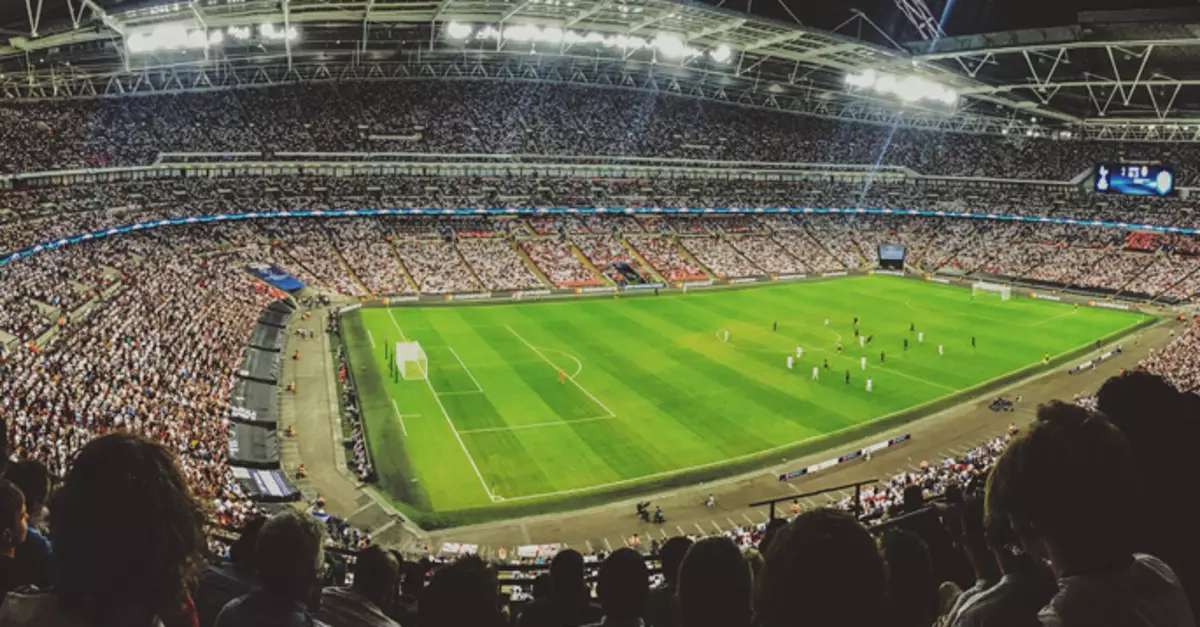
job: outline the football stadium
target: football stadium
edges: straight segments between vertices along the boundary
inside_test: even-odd
[[[954,3],[948,0],[866,0],[855,5],[759,0],[29,0],[0,7],[0,626],[697,627],[1065,625],[1195,626],[1200,566],[1187,497],[1200,470],[1200,217],[1190,195],[1200,192],[1200,10],[1179,0]]]

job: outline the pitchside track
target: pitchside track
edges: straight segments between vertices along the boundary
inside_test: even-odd
[[[657,481],[706,478],[758,464],[777,463],[799,445],[936,401],[1073,350],[1136,325],[1143,315],[1021,298],[1002,303],[998,296],[971,296],[967,289],[888,277],[857,277],[829,281],[666,296],[477,306],[365,308],[347,315],[343,326],[381,488],[408,512],[450,524],[598,499]],[[392,380],[384,348],[403,340],[419,341],[428,356],[428,380]],[[861,349],[853,330],[856,315],[860,334],[875,336],[869,346]],[[785,365],[799,344],[804,352],[791,371]],[[820,380],[812,380],[812,367],[820,367]]]

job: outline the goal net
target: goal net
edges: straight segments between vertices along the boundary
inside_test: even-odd
[[[408,341],[396,343],[395,362],[402,378],[406,380],[423,380],[427,378],[428,368],[427,356],[419,342]]]
[[[1011,286],[980,281],[972,285],[972,295],[987,294],[998,295],[1002,301],[1008,301],[1011,297]]]

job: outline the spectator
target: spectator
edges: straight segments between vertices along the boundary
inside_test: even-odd
[[[82,448],[49,505],[56,584],[52,593],[10,593],[0,613],[0,627],[106,627],[110,625],[149,627],[159,622],[168,627],[195,625],[196,615],[187,591],[206,545],[203,514],[175,462],[175,456],[160,445],[131,433],[116,433],[95,438]]]
[[[767,550],[765,566],[757,587],[755,604],[756,624],[762,627],[788,627],[798,624],[876,627],[889,624],[891,616],[888,599],[886,566],[866,528],[847,512],[822,508],[803,512],[778,533]]]
[[[249,593],[260,584],[254,564],[255,549],[259,533],[267,518],[259,516],[250,520],[242,529],[240,535],[229,548],[229,564],[207,566],[199,575],[195,598],[200,627],[211,627],[224,606],[234,599]]]
[[[316,518],[300,510],[289,509],[268,519],[261,528],[255,546],[255,561],[260,587],[246,595],[230,601],[217,616],[214,627],[248,627],[259,626],[282,627],[325,627],[324,623],[313,618],[307,606],[313,595],[324,559],[324,531]]]
[[[399,627],[398,623],[386,615],[386,610],[393,606],[397,594],[402,563],[391,553],[374,544],[359,552],[354,567],[353,585],[349,587],[326,587],[321,596],[321,608],[316,617],[332,627]]]
[[[604,613],[602,621],[591,625],[607,627],[641,627],[645,624],[642,618],[644,607],[649,591],[649,572],[641,555],[632,549],[624,548],[615,551],[606,559],[600,569],[597,590]]]
[[[5,595],[28,581],[29,573],[21,569],[15,558],[16,549],[25,542],[27,524],[26,503],[23,495],[16,485],[6,480],[0,480],[0,591]]]
[[[1098,392],[1098,406],[1129,439],[1139,473],[1138,500],[1151,503],[1169,502],[1192,489],[1193,478],[1200,472],[1196,451],[1200,449],[1200,399],[1197,395],[1177,392],[1164,378],[1140,370],[1109,379]],[[1175,571],[1188,595],[1193,610],[1200,606],[1200,543],[1191,521],[1175,516],[1139,517],[1136,521],[1134,535],[1135,549],[1160,557]]]
[[[1110,506],[1113,499],[1134,496],[1134,466],[1127,439],[1102,415],[1058,401],[1039,408],[1037,421],[1011,444],[998,460],[988,491],[988,510],[1006,511],[1011,524],[1021,538],[1021,547],[1034,556],[1049,560],[1058,581],[1058,592],[1038,615],[1044,625],[1191,626],[1195,624],[1191,608],[1174,572],[1158,558],[1130,550],[1131,510]]]
[[[647,606],[647,620],[654,627],[677,627],[679,623],[679,610],[677,596],[679,571],[684,558],[688,551],[693,545],[693,540],[683,536],[669,538],[662,546],[660,552],[664,581],[663,586],[650,591]]]
[[[881,537],[881,549],[889,571],[889,586],[896,627],[929,627],[937,615],[938,601],[938,587],[934,577],[931,557],[924,541],[913,532],[903,529],[887,529]]]
[[[603,615],[601,608],[590,600],[584,576],[584,558],[579,552],[572,549],[566,549],[556,554],[550,564],[551,596],[547,599],[537,598],[520,616],[518,623],[519,627],[575,627],[599,621]]]
[[[750,627],[752,584],[749,566],[732,540],[724,537],[702,539],[689,549],[680,568],[678,584],[681,627]]]
[[[505,622],[499,611],[495,571],[478,557],[471,554],[437,571],[419,602],[419,627],[458,627],[468,625],[483,627],[498,627]]]
[[[1011,528],[1008,515],[999,496],[990,497],[986,523],[986,541],[994,556],[994,561],[1003,573],[996,584],[973,596],[965,603],[950,627],[1035,627],[1039,625],[1038,613],[1054,596],[1056,589],[1053,573],[1044,565],[1022,551],[1017,537]],[[989,476],[989,493],[994,484]]]
[[[16,550],[15,559],[19,570],[30,577],[25,583],[45,588],[52,584],[51,549],[50,543],[41,527],[43,523],[44,508],[51,486],[51,478],[44,464],[36,460],[23,460],[10,465],[5,474],[6,479],[13,482],[23,493],[28,517],[28,532],[24,541]]]
[[[976,597],[996,584],[1002,576],[996,558],[990,550],[984,528],[984,500],[981,495],[968,494],[959,508],[961,515],[961,535],[960,544],[975,575],[975,584],[960,593],[946,616],[948,625],[954,625],[963,608],[970,604]]]

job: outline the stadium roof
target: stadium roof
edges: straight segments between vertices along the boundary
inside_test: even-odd
[[[182,0],[168,3],[132,0],[28,0],[24,21],[0,31],[0,96],[16,99],[137,93],[341,78],[480,77],[603,84],[667,91],[828,116],[930,128],[1031,135],[1200,140],[1200,74],[1191,58],[1200,54],[1200,14],[1140,14],[1136,16],[1093,16],[1087,24],[948,38],[937,22],[908,16],[925,40],[900,45],[865,14],[853,12],[832,30],[804,26],[783,1],[774,0],[789,13],[787,21],[707,5],[665,0]],[[848,89],[846,77],[866,70],[897,77],[914,77],[958,93],[956,107],[925,99],[901,101],[877,89]],[[0,21],[13,21],[10,7]]]

